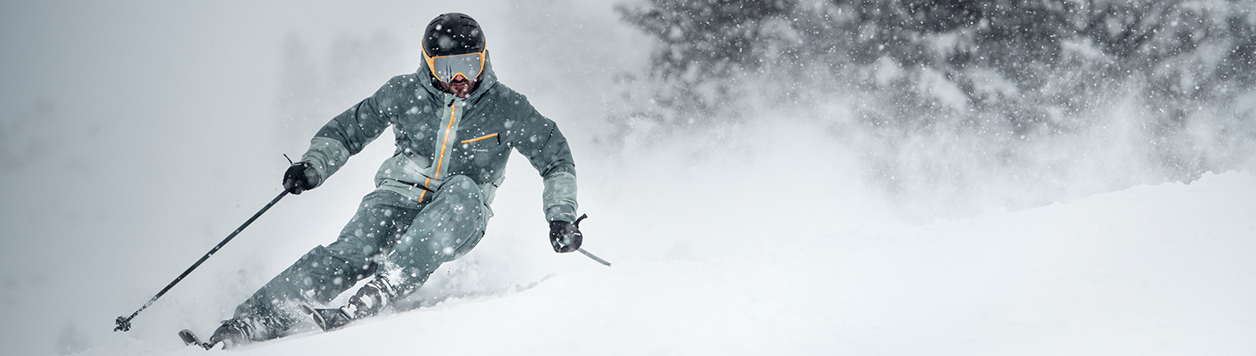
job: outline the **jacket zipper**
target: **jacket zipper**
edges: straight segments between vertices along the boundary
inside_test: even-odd
[[[448,106],[450,109],[449,121],[445,130],[440,151],[436,164],[436,169],[433,177],[426,178],[424,184],[424,190],[420,195],[420,202],[422,202],[426,194],[426,192],[430,190],[430,181],[433,179],[439,179],[445,153],[448,146],[448,142],[454,120],[455,120],[456,108],[454,104],[454,100],[451,100]]]

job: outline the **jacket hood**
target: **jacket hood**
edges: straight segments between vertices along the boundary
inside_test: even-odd
[[[487,92],[498,82],[491,63],[491,54],[486,49],[485,54],[484,67],[477,84],[476,88],[467,96],[467,100],[475,101],[482,95]],[[430,69],[425,59],[420,65],[416,72],[419,78],[428,78],[428,80],[420,80],[420,86],[436,97],[441,97],[445,94],[452,94],[433,86],[433,77]]]

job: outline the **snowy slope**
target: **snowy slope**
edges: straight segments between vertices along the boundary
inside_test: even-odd
[[[532,287],[445,301],[434,306],[378,318],[333,333],[307,333],[238,350],[237,355],[547,354],[704,354],[1061,355],[1096,354],[1181,355],[1185,354],[1240,355],[1256,349],[1256,239],[1256,178],[1249,173],[1208,174],[1196,182],[1142,186],[1023,211],[921,225],[894,224],[818,232],[791,225],[759,237],[760,231],[721,231],[723,238],[699,237],[681,255],[629,255],[606,250],[616,266],[607,269],[588,261],[541,280]],[[132,344],[89,350],[82,355],[161,354],[198,355],[205,351],[194,348]],[[610,239],[633,238],[589,225],[589,230]],[[771,239],[772,243],[722,244],[721,239],[744,242]]]
[[[916,136],[868,128],[863,109],[886,110],[858,94],[806,89],[788,81],[755,86],[813,99],[777,104],[771,96],[738,98],[751,109],[740,118],[700,117],[709,126],[677,127],[633,111],[650,97],[622,90],[626,79],[648,80],[651,37],[623,21],[612,0],[373,1],[369,2],[182,2],[135,0],[110,2],[0,2],[0,164],[0,301],[10,322],[0,324],[0,355],[201,355],[204,351],[183,347],[174,333],[188,327],[206,336],[242,299],[309,249],[330,242],[368,191],[377,165],[393,152],[389,135],[377,139],[318,191],[287,198],[136,319],[130,333],[112,332],[114,317],[129,314],[275,195],[287,162],[280,154],[299,155],[320,124],[372,92],[390,76],[414,70],[422,57],[415,42],[426,20],[443,11],[464,11],[478,18],[492,39],[494,67],[500,77],[563,127],[578,165],[586,247],[616,264],[608,269],[578,255],[551,252],[539,203],[541,181],[522,157],[512,159],[485,240],[470,254],[441,268],[413,300],[423,308],[373,319],[333,333],[304,333],[231,352],[242,355],[565,354],[1123,355],[1128,354],[1251,355],[1256,348],[1256,184],[1250,92],[1237,108],[1247,116],[1193,118],[1188,137],[1160,135],[1144,126],[1147,108],[1121,101],[1067,120],[1087,123],[1093,130],[993,145],[942,129]],[[1198,148],[1208,166],[1235,170],[1178,183],[1163,171],[1162,145]],[[1202,60],[1219,62],[1228,54],[1207,50]]]

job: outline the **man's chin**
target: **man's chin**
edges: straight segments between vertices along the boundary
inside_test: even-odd
[[[466,96],[470,91],[470,85],[465,83],[452,83],[448,85],[449,91],[457,96],[462,97]]]

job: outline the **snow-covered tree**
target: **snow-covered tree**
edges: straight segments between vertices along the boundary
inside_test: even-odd
[[[965,130],[997,141],[1074,133],[1092,124],[1081,113],[1111,104],[1114,100],[1136,94],[1138,105],[1154,116],[1144,119],[1146,128],[1166,142],[1159,158],[1181,173],[1193,175],[1209,167],[1208,159],[1172,147],[1181,146],[1184,124],[1206,109],[1208,117],[1223,117],[1236,127],[1251,131],[1253,110],[1235,103],[1256,84],[1256,22],[1250,2],[1219,0],[957,0],[777,0],[755,1],[701,0],[647,0],[621,4],[618,9],[623,19],[657,39],[648,79],[634,83],[653,92],[637,96],[651,99],[651,104],[633,115],[652,117],[664,123],[695,124],[738,117],[748,107],[812,102],[826,92],[854,93],[864,103],[857,112],[865,126],[894,135],[942,128]]]

